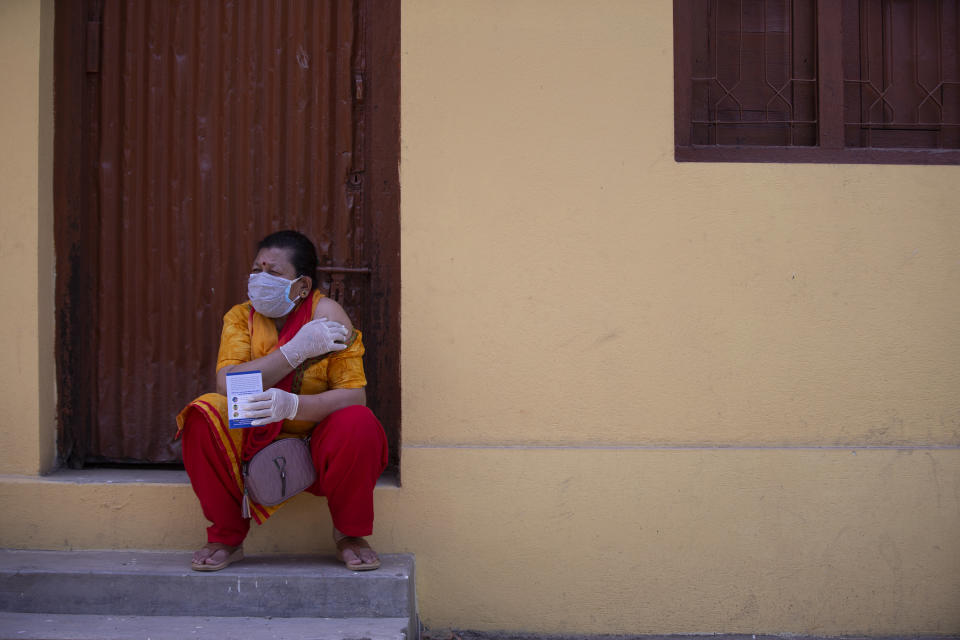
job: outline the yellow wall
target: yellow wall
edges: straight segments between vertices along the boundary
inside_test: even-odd
[[[6,0],[0,4],[0,86],[4,87],[0,135],[4,147],[0,157],[0,274],[0,353],[5,354],[0,371],[0,382],[5,398],[0,416],[0,427],[5,443],[0,449],[0,473],[33,473],[50,468],[54,454],[55,392],[53,385],[54,291],[52,184],[53,129],[52,0]]]
[[[403,305],[405,442],[440,444],[483,443],[558,443],[798,445],[803,444],[957,444],[960,440],[960,316],[960,226],[956,167],[674,163],[670,2],[436,2],[405,3],[403,47]],[[431,393],[438,371],[444,392]]]
[[[879,633],[960,631],[960,546],[955,535],[960,523],[960,251],[957,167],[683,164],[673,162],[672,19],[671,2],[603,1],[456,2],[423,0],[404,3],[402,137],[404,488],[412,500],[421,474],[430,522],[445,523],[418,549],[424,602],[443,601],[437,616],[443,624],[620,633],[720,632]]]
[[[376,544],[381,550],[416,552],[420,609],[428,626],[580,633],[728,633],[867,634],[960,633],[960,356],[960,228],[958,167],[674,163],[671,3],[633,0],[404,0],[402,36],[402,264],[403,488],[378,490]],[[202,542],[202,516],[181,476],[146,483],[36,477],[15,455],[33,450],[47,423],[32,404],[18,413],[14,451],[1,453],[0,503],[12,517],[0,524],[0,547],[190,549]],[[330,551],[322,503],[305,495],[251,536],[247,551]],[[50,249],[44,216],[30,216],[45,177],[25,177],[23,217],[2,211],[4,266],[9,244],[40,265]],[[3,282],[26,307],[0,309],[0,320],[34,331],[23,353],[33,363],[53,341],[50,329],[39,331],[33,283]],[[36,113],[46,111],[35,99],[15,112],[29,135],[7,123],[37,160]],[[20,1],[17,33],[33,30],[34,38],[17,45],[37,57],[37,3]],[[36,377],[4,375],[20,397],[38,398]],[[0,194],[20,193],[3,171]],[[36,94],[36,79],[18,71],[18,81]]]

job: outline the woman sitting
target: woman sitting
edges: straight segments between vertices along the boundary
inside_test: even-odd
[[[235,306],[225,315],[217,366],[217,393],[208,393],[193,401],[177,416],[178,436],[182,436],[184,464],[205,516],[212,524],[207,530],[207,544],[193,555],[192,568],[199,571],[218,571],[243,558],[242,546],[252,519],[261,524],[282,505],[267,507],[245,499],[240,465],[277,438],[310,436],[309,447],[318,479],[307,491],[328,498],[338,558],[351,570],[377,569],[381,562],[363,537],[373,533],[373,488],[387,461],[387,445],[383,427],[365,404],[362,338],[340,306],[316,290],[317,253],[312,242],[297,231],[279,231],[261,240],[248,280],[249,301]],[[229,429],[227,416],[226,373],[260,370],[266,392],[247,397],[240,417],[255,419],[251,428]]]

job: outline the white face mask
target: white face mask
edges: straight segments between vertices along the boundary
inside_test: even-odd
[[[250,273],[248,281],[248,296],[255,310],[262,315],[272,318],[278,318],[288,315],[295,305],[295,301],[290,300],[290,290],[293,283],[300,278],[290,280],[264,272]]]

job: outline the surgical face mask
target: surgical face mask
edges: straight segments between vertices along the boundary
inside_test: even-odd
[[[290,280],[264,272],[250,273],[248,281],[248,296],[255,310],[262,315],[272,318],[278,318],[288,315],[296,305],[290,298],[291,285],[299,279]]]

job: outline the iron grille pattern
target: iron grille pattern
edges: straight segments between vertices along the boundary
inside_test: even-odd
[[[960,23],[960,0],[848,0],[844,7],[844,28],[852,36],[844,38],[844,138],[847,147],[944,149],[960,147]]]
[[[809,146],[817,144],[817,26],[814,0],[695,0],[693,10],[693,49],[691,131],[691,142],[696,145],[736,145]]]

